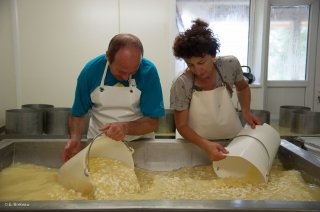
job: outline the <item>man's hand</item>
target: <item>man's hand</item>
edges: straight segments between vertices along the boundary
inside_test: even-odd
[[[125,122],[115,122],[117,123],[113,123],[107,124],[101,128],[99,130],[104,132],[107,136],[114,140],[119,141],[123,139],[126,135],[128,131],[127,128],[127,123]]]
[[[77,141],[69,140],[66,145],[63,152],[62,157],[62,162],[65,163],[67,161],[79,152],[81,147],[80,141]]]

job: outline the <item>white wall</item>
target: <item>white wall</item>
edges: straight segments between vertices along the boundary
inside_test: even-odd
[[[4,125],[4,114],[6,109],[19,107],[23,104],[39,104],[43,103],[52,104],[58,107],[71,107],[73,100],[77,76],[85,64],[92,58],[105,52],[110,39],[117,33],[126,32],[135,34],[142,40],[145,50],[145,56],[154,62],[158,69],[163,89],[165,107],[169,109],[169,99],[171,83],[173,79],[175,66],[172,51],[172,46],[175,35],[175,0],[169,0],[53,0],[0,0],[0,81],[0,96],[1,100],[0,111],[0,126]],[[252,108],[261,109],[263,100],[258,87],[252,91],[253,99]]]
[[[17,50],[20,58],[18,74],[19,82],[18,92],[21,94],[17,104],[40,103],[45,103],[52,104],[56,106],[69,107],[72,105],[77,76],[86,62],[96,56],[104,53],[107,47],[109,41],[119,30],[118,1],[116,0],[49,0],[17,0],[18,31],[20,44]]]
[[[145,48],[145,57],[153,61],[157,67],[162,85],[165,107],[169,108],[169,101],[171,82],[174,76],[174,70],[175,66],[174,63],[175,59],[172,52],[172,47],[175,34],[175,1],[169,0],[120,0],[120,32],[130,32],[137,35],[141,40]]]
[[[0,3],[0,126],[3,126],[5,122],[5,110],[16,107],[16,80],[14,68],[13,43],[12,37],[13,37],[12,29],[10,0],[1,0]]]
[[[35,103],[48,103],[57,106],[70,106],[72,103],[76,77],[86,62],[99,54],[104,53],[111,37],[120,32],[127,32],[135,34],[141,38],[145,49],[145,56],[152,60],[158,67],[162,83],[165,85],[170,77],[173,70],[173,57],[171,51],[171,47],[174,35],[170,32],[169,22],[174,28],[175,1],[145,0],[136,1],[124,0],[49,0],[17,0],[17,32],[19,45],[17,49],[19,67],[17,79],[21,79],[18,83],[18,104]],[[166,107],[168,104],[168,88],[163,86]]]

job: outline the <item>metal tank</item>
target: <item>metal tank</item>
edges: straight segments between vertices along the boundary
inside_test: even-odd
[[[319,211],[320,207],[320,202],[314,201],[277,201],[243,200],[135,200],[80,200],[75,200],[71,201],[0,201],[0,211],[91,211],[182,211],[288,211]],[[135,166],[147,169],[156,170],[170,170],[179,168],[185,166],[211,164],[204,152],[196,146],[183,140],[169,139],[154,139],[150,140],[140,140],[129,143],[135,150],[134,156]],[[59,169],[61,165],[60,157],[67,139],[7,139],[0,140],[0,171],[14,163],[31,163]],[[289,141],[282,139],[277,155],[286,169],[296,169],[303,173],[308,174],[306,180],[310,183],[314,183],[320,185],[319,181],[320,171],[320,158],[308,152]],[[228,141],[221,141],[223,145]],[[83,141],[83,147],[87,143]]]

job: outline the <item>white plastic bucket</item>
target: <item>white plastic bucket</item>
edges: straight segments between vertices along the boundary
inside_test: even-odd
[[[133,151],[130,151],[128,147],[124,143],[120,141],[115,141],[108,137],[103,135],[94,140],[93,139],[91,149],[89,145],[65,163],[59,170],[58,177],[58,181],[66,187],[74,189],[83,193],[90,193],[93,189],[90,179],[90,177],[86,175],[86,157],[89,150],[90,150],[88,157],[104,157],[114,159],[125,162],[129,167],[134,168],[134,162],[132,156]]]
[[[229,152],[228,156],[224,159],[219,161],[213,161],[213,166],[214,170],[218,176],[223,178],[228,177],[245,177],[252,173],[259,173],[258,180],[266,182],[268,181],[268,176],[281,141],[279,133],[268,124],[264,123],[263,125],[257,125],[255,129],[253,129],[247,124],[230,143],[226,148]]]

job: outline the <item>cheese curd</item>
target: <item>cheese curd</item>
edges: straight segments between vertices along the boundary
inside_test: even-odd
[[[145,170],[138,168],[133,169],[129,167],[124,163],[120,161],[106,158],[91,158],[90,162],[91,174],[90,179],[95,188],[93,193],[86,196],[71,189],[67,189],[58,183],[57,178],[58,170],[32,164],[16,164],[4,169],[0,173],[0,200],[81,200],[86,199],[109,200],[156,200],[167,199],[176,200],[180,199],[189,200],[276,200],[301,201],[320,201],[320,190],[319,186],[307,184],[303,179],[300,172],[293,170],[285,170],[279,160],[275,159],[269,178],[268,183],[257,183],[249,177],[240,179],[234,178],[218,178],[214,172],[211,165],[192,167],[185,167],[174,171],[166,172],[158,172]]]

